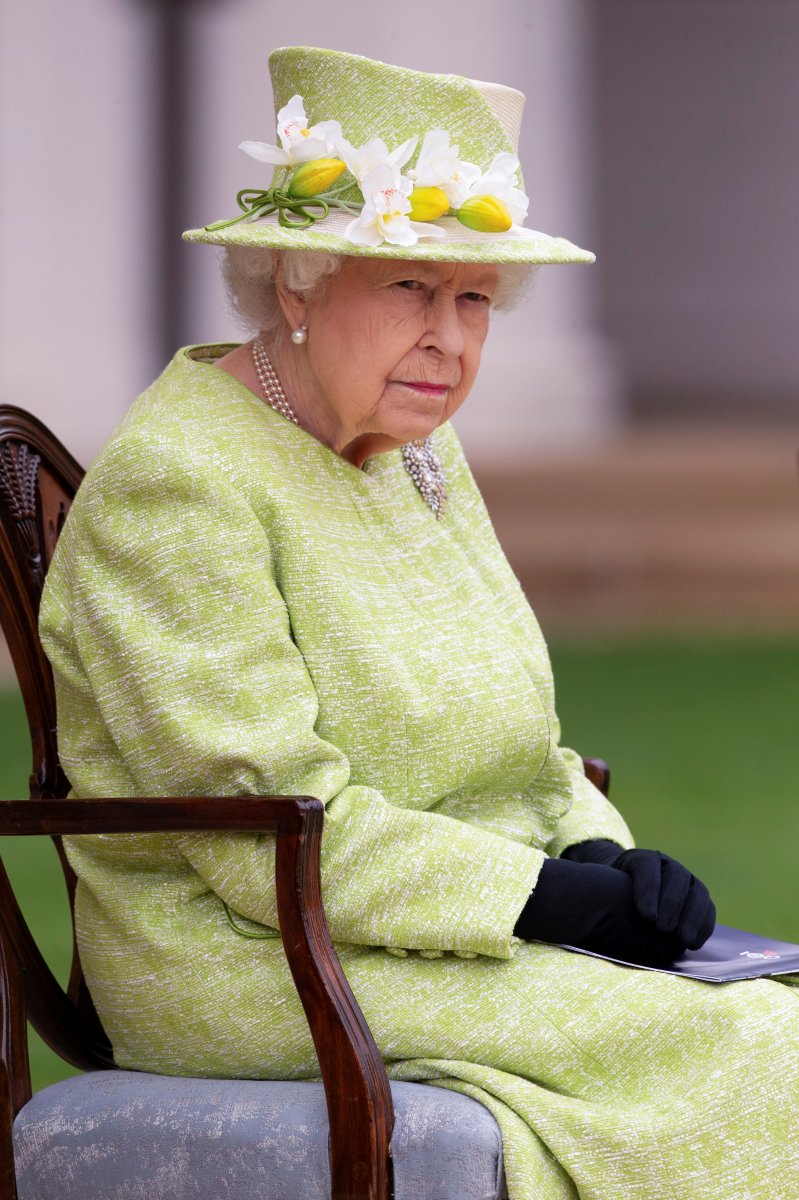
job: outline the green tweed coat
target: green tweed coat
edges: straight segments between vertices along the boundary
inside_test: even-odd
[[[501,1123],[511,1200],[757,1200],[799,1196],[799,1006],[793,989],[769,981],[719,987],[626,968],[512,937],[513,926],[546,856],[591,836],[632,844],[622,817],[584,778],[578,756],[560,746],[549,661],[540,629],[498,545],[452,428],[444,425],[434,437],[448,477],[450,503],[443,521],[433,518],[395,452],[375,457],[360,471],[273,411],[213,363],[226,346],[180,351],[160,379],[139,399],[89,472],[61,537],[42,604],[42,634],[56,677],[61,760],[78,796],[305,793],[326,802],[322,884],[328,920],[345,970],[395,1079],[427,1080],[465,1092],[486,1104]],[[317,1073],[312,1044],[282,953],[275,910],[273,841],[269,835],[152,835],[72,839],[67,849],[78,876],[78,935],[87,979],[120,1065],[163,1073],[301,1079]],[[256,922],[262,940],[244,939],[230,928],[223,900],[243,927]]]

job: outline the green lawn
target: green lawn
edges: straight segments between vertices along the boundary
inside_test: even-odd
[[[584,753],[607,758],[613,769],[611,797],[625,816],[639,845],[658,847],[683,860],[710,885],[722,922],[799,942],[799,734],[799,639],[788,641],[655,642],[553,647],[553,661],[564,740]]]
[[[613,765],[612,797],[627,818],[639,845],[656,846],[684,860],[710,885],[722,921],[799,942],[799,877],[795,852],[799,841],[799,737],[799,638],[789,641],[660,641],[605,643],[598,637],[591,644],[556,644],[552,651],[565,741],[585,754],[603,756]],[[0,839],[0,849],[39,943],[62,981],[67,976],[70,931],[65,914],[66,902],[52,846],[32,840]],[[0,693],[0,799],[26,796],[29,765],[26,727],[18,696]],[[34,1040],[31,1048],[36,1088],[69,1072],[46,1048]]]

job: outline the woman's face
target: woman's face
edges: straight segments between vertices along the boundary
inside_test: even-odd
[[[307,325],[307,340],[301,347],[287,347],[298,410],[309,401],[316,411],[305,415],[319,420],[322,439],[355,462],[375,453],[427,436],[461,406],[474,381],[488,328],[490,304],[497,284],[497,268],[490,265],[437,263],[351,258],[327,281],[321,294],[304,305],[294,297],[291,303],[304,311],[287,313],[290,321]]]

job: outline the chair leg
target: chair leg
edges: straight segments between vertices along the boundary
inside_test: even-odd
[[[16,957],[0,929],[0,1200],[17,1200],[16,1176],[13,1152],[13,1123],[17,1113],[31,1097],[31,1084],[27,1045],[27,1026],[23,982]]]
[[[18,1200],[16,1185],[16,1175],[13,1156],[13,1148],[10,1125],[6,1127],[5,1121],[0,1136],[0,1200]]]

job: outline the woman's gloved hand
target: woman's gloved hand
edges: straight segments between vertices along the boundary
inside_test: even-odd
[[[715,925],[716,910],[706,886],[682,864],[660,851],[634,849],[624,850],[614,842],[596,839],[570,847],[563,853],[563,858],[582,864],[601,864],[627,873],[632,881],[632,896],[637,911],[644,920],[651,922],[660,933],[673,935],[686,949],[696,950],[708,939]]]
[[[574,862],[560,857],[544,861],[537,883],[515,925],[514,932],[518,937],[569,945],[647,966],[667,966],[682,954],[686,946],[675,933],[662,931],[641,916],[634,902],[632,879],[625,872],[600,864]]]

